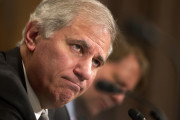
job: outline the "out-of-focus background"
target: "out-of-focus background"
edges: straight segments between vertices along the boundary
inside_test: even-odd
[[[127,113],[128,109],[132,107],[140,109],[143,114],[148,117],[149,115],[149,110],[154,108],[154,106],[160,110],[169,120],[180,120],[180,56],[180,1],[178,0],[100,0],[105,3],[112,12],[122,33],[133,39],[130,39],[142,46],[150,62],[150,69],[148,77],[148,85],[140,92],[141,96],[140,99],[143,100],[143,98],[147,99],[151,104],[145,103],[141,101],[129,99],[125,100],[124,104],[118,106],[108,111],[106,111],[108,114],[99,115],[97,119],[110,120],[130,120]],[[21,39],[22,30],[29,18],[29,14],[33,11],[35,7],[41,0],[0,0],[0,13],[1,17],[0,22],[0,50],[6,50],[11,48],[15,46],[17,42]],[[152,118],[147,118],[149,120]]]

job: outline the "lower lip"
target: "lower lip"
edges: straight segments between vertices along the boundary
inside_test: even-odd
[[[71,81],[66,79],[63,80],[66,80],[67,84],[68,82],[68,87],[75,92],[79,92],[80,91],[80,87],[78,85]]]

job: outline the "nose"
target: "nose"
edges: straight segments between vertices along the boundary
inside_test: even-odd
[[[79,61],[79,62],[75,67],[73,71],[76,76],[82,81],[85,80],[89,80],[91,78],[92,74],[92,60],[82,60],[84,61]]]
[[[112,99],[114,103],[119,104],[121,104],[123,101],[125,97],[125,95],[123,94],[118,94],[116,95],[112,95],[111,98]]]

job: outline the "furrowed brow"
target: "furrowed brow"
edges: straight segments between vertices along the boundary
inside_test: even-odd
[[[77,42],[83,45],[83,47],[84,47],[89,50],[90,48],[90,47],[87,43],[86,41],[82,40],[76,40]],[[98,55],[100,56],[97,57],[98,59],[101,63],[101,65],[104,65],[105,61],[102,56]]]
[[[90,47],[87,43],[87,42],[83,40],[73,39],[65,37],[68,39],[66,40],[72,43],[79,43],[80,44],[85,48],[89,50],[90,48]]]
[[[86,41],[82,40],[74,40],[78,43],[79,43],[85,48],[89,50],[90,48],[90,47],[87,43]]]
[[[88,43],[87,45],[87,42],[83,40],[79,40],[69,39],[67,40],[70,41],[75,42],[80,44],[85,48],[88,50],[90,50],[90,47]],[[102,56],[99,55],[97,58],[101,63],[101,65],[104,65],[105,61]]]

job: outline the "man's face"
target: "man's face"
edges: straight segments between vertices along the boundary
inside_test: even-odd
[[[60,107],[79,96],[87,90],[93,81],[95,77],[97,70],[104,62],[106,58],[111,44],[109,32],[103,27],[94,24],[80,19],[75,19],[70,26],[65,27],[57,31],[48,39],[44,39],[41,35],[37,35],[35,44],[35,48],[26,67],[28,78],[30,83],[38,97],[40,101],[42,107],[48,108],[55,107]]]
[[[125,96],[125,94],[113,94],[105,92],[100,91],[95,87],[97,82],[101,80],[101,81],[104,80],[113,84],[120,88],[124,91],[127,92],[125,91],[133,90],[138,82],[140,77],[140,67],[137,60],[133,54],[130,54],[130,55],[123,59],[118,63],[107,63],[102,67],[99,69],[97,75],[93,84],[88,90],[82,97],[83,101],[84,101],[86,106],[90,113],[90,114],[95,115],[103,111],[104,110],[111,108],[116,105],[122,103]]]

